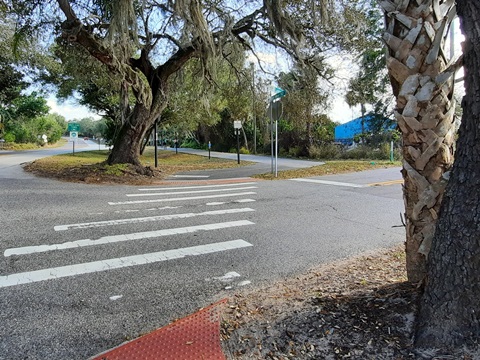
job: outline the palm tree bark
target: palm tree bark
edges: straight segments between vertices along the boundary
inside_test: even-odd
[[[403,137],[403,163],[404,193],[406,228],[406,260],[408,280],[414,282],[422,281],[426,273],[426,263],[446,182],[444,175],[451,167],[453,160],[455,127],[454,122],[455,101],[453,95],[455,69],[451,68],[444,50],[449,27],[456,13],[454,1],[434,0],[427,1],[405,0],[383,0],[379,2],[386,15],[386,32],[384,38],[388,48],[387,65],[394,94],[396,98],[395,116]]]
[[[428,265],[428,276],[417,322],[416,345],[422,347],[452,347],[477,342],[480,331],[480,264],[479,260],[480,248],[480,135],[480,100],[478,96],[480,92],[480,30],[477,26],[480,22],[480,5],[477,1],[457,0],[458,13],[466,40],[464,44],[464,64],[465,74],[464,83],[466,94],[462,103],[464,112],[458,138],[456,157],[441,208]]]

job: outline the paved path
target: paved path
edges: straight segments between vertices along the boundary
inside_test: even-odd
[[[240,154],[240,162],[245,161],[254,162],[255,164],[236,168],[211,170],[193,171],[180,173],[177,175],[183,175],[198,176],[199,179],[203,176],[208,176],[209,179],[230,178],[236,178],[247,177],[258,174],[271,173],[274,168],[274,164],[272,167],[272,158],[269,156],[246,154]],[[287,158],[278,158],[277,163],[277,171],[284,170],[306,168],[314,166],[323,165],[325,162],[307,160],[303,160]],[[228,159],[233,160],[237,160],[237,153],[225,153],[212,151],[210,154],[211,157]],[[178,148],[179,153],[186,153],[204,156],[209,156],[208,151],[204,150],[183,148]],[[166,150],[175,151],[172,147]]]

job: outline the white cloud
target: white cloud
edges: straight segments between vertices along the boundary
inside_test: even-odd
[[[50,113],[56,113],[65,117],[66,120],[69,121],[75,119],[79,120],[87,117],[91,117],[97,120],[101,118],[99,115],[92,112],[86,107],[78,104],[76,104],[72,101],[66,101],[62,103],[58,102],[55,97],[51,96],[47,99],[47,105],[51,108]]]

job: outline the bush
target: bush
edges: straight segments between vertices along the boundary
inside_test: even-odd
[[[310,146],[308,150],[310,158],[317,159],[337,159],[341,158],[343,150],[340,146],[332,143],[326,143],[328,144],[316,145]]]
[[[9,132],[5,134],[4,137],[5,142],[10,143],[16,142],[15,141],[15,135],[12,133]]]
[[[180,145],[179,143],[179,147],[185,148],[198,149],[203,149],[205,150],[207,146],[199,144],[196,140],[192,139],[190,139],[183,141]],[[173,146],[174,148],[174,145]]]
[[[331,143],[329,144],[318,145],[309,147],[309,157],[315,159],[332,160],[336,159],[357,160],[390,160],[390,143],[383,143],[378,147],[373,147],[366,145],[360,145],[354,148],[348,149],[336,144]],[[398,160],[401,159],[401,149],[395,147],[394,152],[394,160]]]
[[[291,157],[299,157],[301,156],[303,152],[303,148],[300,146],[293,146],[288,149],[288,156]]]

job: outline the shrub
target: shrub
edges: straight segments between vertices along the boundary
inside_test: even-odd
[[[308,150],[310,158],[317,159],[340,159],[343,151],[342,148],[338,145],[331,143],[326,143],[328,144],[316,145],[310,146]]]
[[[250,152],[247,148],[243,147],[241,147],[239,151],[241,155],[242,154],[250,154]],[[236,150],[235,151],[236,153]]]
[[[15,135],[13,133],[7,132],[4,136],[4,138],[5,142],[10,143],[16,142],[15,141]]]

